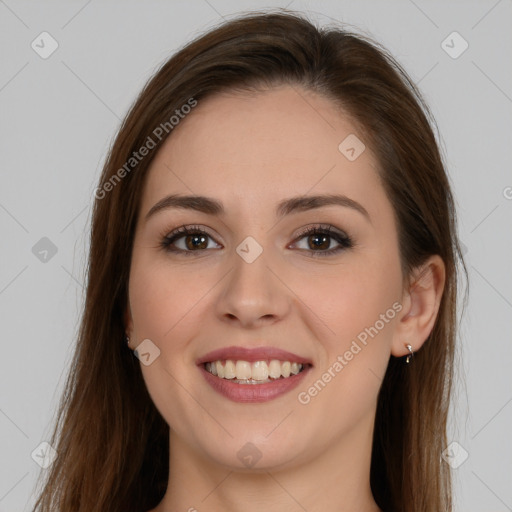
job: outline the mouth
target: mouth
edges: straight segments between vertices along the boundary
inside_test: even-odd
[[[243,347],[231,347],[215,351],[205,355],[196,362],[207,383],[217,392],[235,402],[255,403],[268,401],[287,393],[296,387],[313,366],[311,361],[295,354],[271,347],[250,349]]]
[[[204,369],[212,375],[222,379],[229,380],[238,384],[252,384],[257,385],[272,382],[276,380],[290,378],[290,376],[298,374],[304,370],[307,364],[287,361],[281,361],[276,359],[251,362],[243,360],[231,360],[229,359],[224,361],[220,360],[209,362],[203,364]]]

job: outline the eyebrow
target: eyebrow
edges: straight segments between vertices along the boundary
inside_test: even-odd
[[[281,217],[293,213],[311,210],[325,206],[335,205],[350,208],[360,213],[371,223],[370,215],[362,205],[354,200],[344,195],[334,194],[322,195],[298,196],[281,201],[276,208],[276,216]],[[224,214],[225,210],[221,202],[205,196],[199,196],[171,194],[158,201],[148,212],[145,217],[146,221],[158,212],[168,209],[173,208],[194,210],[208,214],[218,216]]]

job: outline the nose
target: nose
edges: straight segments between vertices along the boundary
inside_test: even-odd
[[[279,277],[279,266],[275,261],[271,263],[264,250],[254,261],[250,262],[235,252],[232,259],[232,268],[222,283],[222,288],[216,303],[217,314],[223,321],[233,324],[238,323],[241,327],[252,328],[273,323],[282,320],[288,312],[291,305],[291,293]]]

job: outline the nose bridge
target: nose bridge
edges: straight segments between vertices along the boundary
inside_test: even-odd
[[[264,231],[262,229],[259,243],[255,236],[247,236],[234,249],[231,260],[232,270],[224,283],[224,287],[217,303],[218,314],[222,316],[236,317],[241,322],[245,324],[251,324],[263,317],[272,317],[276,319],[285,313],[288,302],[286,289],[275,275],[276,270],[271,268],[276,265],[276,261],[270,257],[270,248],[263,246]]]

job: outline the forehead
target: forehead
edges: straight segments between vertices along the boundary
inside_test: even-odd
[[[175,128],[158,152],[151,165],[145,188],[143,203],[146,209],[157,199],[169,192],[192,193],[215,196],[227,204],[242,200],[255,207],[263,201],[277,202],[283,197],[311,193],[331,193],[335,191],[362,199],[373,189],[380,188],[377,172],[377,163],[368,145],[355,160],[347,159],[345,140],[359,153],[364,146],[364,136],[350,119],[329,99],[296,86],[280,86],[269,90],[254,92],[227,92],[202,100]],[[373,190],[382,196],[384,190]]]

